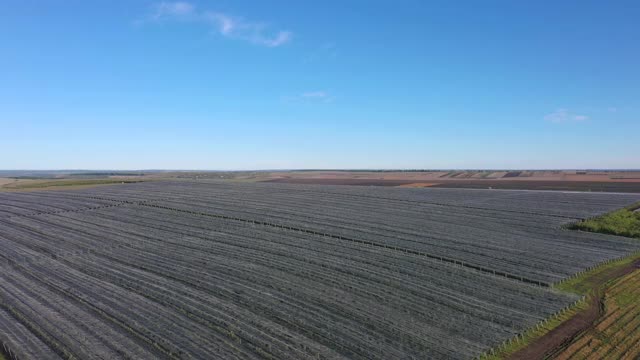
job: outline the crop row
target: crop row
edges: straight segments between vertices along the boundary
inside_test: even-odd
[[[68,211],[72,210],[93,208],[103,206],[112,205],[114,201],[108,200],[104,200],[90,199],[86,197],[73,197],[63,193],[54,192],[48,193],[0,193],[0,219],[15,216],[26,216],[35,215],[39,213],[48,212]]]
[[[5,225],[14,245],[57,255],[57,261],[45,256],[39,260],[12,266],[20,284],[34,288],[21,273],[28,271],[32,278],[59,289],[70,289],[87,304],[96,304],[95,314],[112,314],[117,322],[104,315],[97,317],[121,334],[148,334],[137,345],[144,350],[158,342],[167,353],[184,352],[198,357],[198,347],[164,332],[165,323],[137,309],[135,315],[128,311],[141,306],[158,314],[180,314],[172,320],[183,329],[202,328],[210,337],[198,340],[199,346],[221,347],[231,357],[271,355],[276,358],[291,357],[356,358],[417,356],[468,358],[560,308],[571,299],[545,290],[416,256],[281,229],[232,223],[143,206],[123,206],[84,212],[17,218]],[[83,344],[70,343],[73,354],[82,355]],[[79,301],[63,291],[61,302]],[[114,303],[112,295],[122,299],[122,304]],[[101,292],[95,289],[100,285],[110,290]],[[89,254],[73,249],[93,249]],[[57,341],[67,345],[68,337]],[[105,353],[111,343],[103,343]],[[7,293],[15,293],[17,289],[6,289]]]
[[[167,195],[176,197],[209,195],[213,196],[238,193],[254,196],[259,196],[265,193],[276,194],[315,194],[327,196],[341,196],[346,200],[357,198],[379,199],[386,203],[414,203],[497,211],[514,214],[536,215],[561,219],[584,218],[593,216],[625,206],[640,199],[639,194],[586,193],[547,191],[472,190],[460,189],[427,188],[419,189],[401,189],[384,187],[303,185],[264,183],[194,182],[190,181],[169,181],[135,184],[129,185],[125,188],[101,188],[82,190],[85,194],[100,194],[113,198],[127,197],[129,199],[154,199],[166,197]]]
[[[165,201],[151,201],[150,203],[183,210],[227,216],[278,224],[357,239],[375,239],[398,246],[443,257],[456,258],[481,266],[500,264],[496,270],[548,282],[554,282],[608,259],[617,258],[638,248],[637,243],[614,237],[563,231],[559,226],[572,219],[603,212],[639,199],[638,195],[510,191],[455,190],[447,189],[389,189],[358,187],[308,187],[274,184],[246,184],[171,182],[135,185],[145,188],[139,194],[148,194],[150,199],[160,199],[158,189],[164,189]],[[566,214],[560,217],[552,214],[560,206]],[[534,205],[539,215],[522,208]],[[499,202],[500,206],[486,206],[487,201]],[[119,196],[110,192],[109,196]]]
[[[539,229],[535,223],[530,226],[507,224],[484,217],[475,213],[451,214],[421,211],[404,211],[386,208],[381,205],[372,207],[336,201],[330,205],[320,199],[304,199],[293,203],[283,196],[273,197],[266,195],[257,199],[222,199],[218,197],[153,202],[152,204],[180,210],[263,222],[354,239],[367,240],[442,257],[457,259],[471,264],[544,282],[555,282],[587,267],[608,259],[620,257],[639,248],[638,244],[626,239],[586,233],[570,232],[554,227]]]
[[[575,301],[576,297],[524,282],[552,283],[589,266],[637,250],[639,245],[618,237],[561,230],[560,225],[636,201],[637,196],[438,189],[398,189],[177,181],[168,181],[50,193],[0,194],[0,343],[19,358],[352,358],[356,359],[419,358],[471,358],[511,338]]]

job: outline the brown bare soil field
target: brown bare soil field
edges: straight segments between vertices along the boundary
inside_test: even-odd
[[[501,171],[485,170],[429,171],[346,171],[309,170],[311,171],[294,171],[264,172],[259,174],[252,180],[285,183],[310,184],[379,186],[424,187],[426,183],[431,187],[457,188],[550,190],[571,191],[618,192],[640,192],[640,171],[606,171],[544,170]]]
[[[489,188],[498,189],[508,189],[547,190],[576,191],[611,192],[640,192],[640,182],[620,182],[608,181],[604,182],[572,181],[560,181],[513,179],[515,180],[498,180],[490,181],[484,180],[450,181],[442,181],[434,187],[455,188],[472,188],[485,189]]]
[[[640,171],[584,171],[552,170],[519,170],[509,171],[477,170],[456,170],[446,171],[436,170],[414,171],[410,170],[402,171],[383,171],[317,170],[297,171],[290,171],[255,172],[256,178],[269,179],[285,178],[324,179],[348,179],[393,180],[412,180],[416,182],[421,181],[478,179],[479,180],[487,179],[500,180],[536,181],[540,180],[553,181],[620,182],[640,182]]]
[[[503,189],[552,190],[573,191],[614,192],[640,192],[640,181],[630,182],[623,182],[609,181],[603,182],[569,181],[528,180],[522,179],[510,178],[511,180],[502,180],[488,179],[484,180],[462,179],[458,180],[450,179],[439,179],[435,182],[431,183],[430,187],[452,188]],[[268,179],[263,181],[282,183],[305,184],[344,185],[377,186],[405,186],[418,183],[414,180],[384,179],[348,178],[278,178],[274,179]]]
[[[29,184],[35,183],[39,181],[40,180],[28,179],[22,179],[4,178],[0,178],[0,189],[12,188],[13,187]]]
[[[10,178],[0,178],[0,187],[4,186],[5,185],[10,184],[14,182],[15,182],[15,180]]]

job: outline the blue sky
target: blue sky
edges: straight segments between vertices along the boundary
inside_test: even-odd
[[[0,122],[0,169],[263,169],[324,168],[640,168],[640,2],[634,1],[252,1],[236,0],[169,2],[155,1],[4,0],[0,7]]]

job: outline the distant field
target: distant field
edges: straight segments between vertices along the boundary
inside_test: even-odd
[[[451,180],[441,179],[430,182],[416,182],[415,180],[373,179],[328,179],[306,178],[277,178],[263,181],[278,183],[301,184],[336,185],[382,186],[397,187],[418,187],[451,188],[496,189],[529,190],[585,191],[586,192],[625,192],[636,193],[640,192],[640,182],[618,182],[614,181],[600,182],[578,181],[558,181],[536,180],[534,181],[522,180]]]
[[[486,170],[432,171],[335,171],[318,170],[312,171],[271,172],[255,174],[253,178],[257,181],[298,184],[345,185],[411,187],[473,188],[478,189],[508,189],[607,192],[640,192],[640,171],[584,171],[550,170],[496,171]]]
[[[436,170],[381,170],[377,171],[369,170],[358,171],[354,170],[317,170],[297,171],[286,171],[258,172],[251,174],[244,174],[244,176],[251,176],[257,179],[267,180],[284,179],[348,180],[352,179],[363,180],[395,180],[419,182],[456,181],[478,180],[483,181],[520,181],[535,182],[539,181],[562,182],[591,182],[595,183],[610,182],[640,182],[640,170],[621,171],[589,170],[585,171],[565,170],[527,170],[513,171],[485,170],[454,170],[450,171]]]
[[[379,188],[182,180],[149,182],[61,191],[1,192],[0,200],[0,340],[22,359],[65,358],[210,358],[212,353],[221,358],[309,359],[326,358],[377,359],[404,358],[467,359],[479,355],[535,327],[581,298],[577,295],[560,292],[553,285],[587,268],[640,250],[640,242],[615,236],[564,230],[562,226],[640,201],[640,195],[484,190]]]
[[[640,193],[640,171],[628,170],[588,170],[584,171],[568,170],[520,170],[516,171],[488,170],[377,170],[302,170],[280,171],[100,171],[0,171],[0,176],[18,178],[21,183],[57,181],[75,181],[124,180],[135,181],[184,179],[195,180],[223,180],[241,182],[271,182],[301,184],[382,186],[401,187],[430,187],[492,189],[515,189],[602,192],[627,192]],[[0,179],[0,190],[4,185]]]
[[[15,179],[5,178],[0,178],[0,187],[4,186],[8,184],[10,184],[16,181]]]
[[[38,190],[63,189],[76,188],[81,188],[101,185],[116,184],[120,184],[140,182],[140,180],[132,180],[127,178],[123,179],[117,179],[107,178],[105,179],[0,179],[0,191],[15,191]]]

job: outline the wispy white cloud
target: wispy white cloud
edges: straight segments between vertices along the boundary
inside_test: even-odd
[[[301,94],[301,97],[308,98],[310,98],[323,99],[328,97],[328,94],[326,92],[322,91],[312,91],[310,92],[306,92]]]
[[[236,20],[229,16],[221,13],[207,12],[204,16],[215,24],[218,28],[219,32],[225,35],[229,35],[238,28],[238,24]]]
[[[154,11],[151,17],[154,19],[160,19],[166,17],[179,17],[194,14],[195,6],[190,3],[186,2],[162,2],[154,5]]]
[[[263,40],[263,44],[268,46],[273,47],[279,46],[291,41],[293,35],[292,32],[288,31],[279,31],[275,37],[271,39],[261,39]]]
[[[290,96],[282,96],[282,100],[286,102],[304,101],[311,102],[331,102],[335,98],[328,93],[324,91],[308,91],[296,95]]]
[[[284,44],[288,42],[292,39],[292,33],[288,31],[280,31],[268,33],[266,24],[254,22],[250,22],[242,18],[233,16],[227,14],[216,12],[204,12],[203,17],[216,28],[219,33],[224,36],[245,40],[255,44],[271,47],[276,47]]]
[[[573,113],[566,109],[558,109],[551,113],[544,116],[544,120],[556,123],[580,122],[587,120],[588,116]]]
[[[338,54],[338,48],[335,42],[326,42],[312,51],[307,54],[303,59],[305,62],[309,62],[329,60],[333,60],[337,58]]]
[[[292,32],[283,30],[277,31],[271,30],[269,26],[265,23],[249,21],[241,17],[219,12],[207,10],[199,10],[191,3],[179,1],[181,2],[163,2],[156,4],[150,18],[157,21],[164,20],[185,20],[205,24],[213,28],[217,34],[233,39],[243,40],[258,45],[269,47],[277,47],[285,44],[291,41],[293,37]]]

